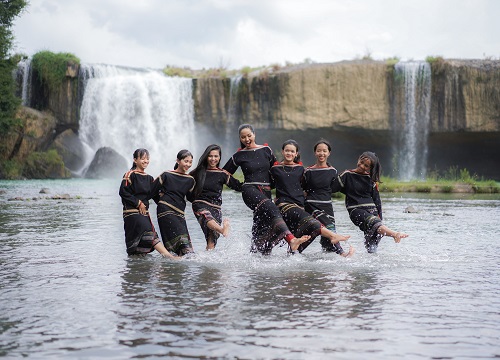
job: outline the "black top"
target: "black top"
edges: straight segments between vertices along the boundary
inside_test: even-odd
[[[154,180],[152,192],[153,191],[155,202],[164,201],[182,211],[184,211],[186,206],[186,196],[193,191],[195,184],[195,180],[192,176],[174,171],[165,171]]]
[[[282,163],[275,163],[275,164],[270,171],[276,187],[276,204],[285,203],[293,203],[303,207],[305,198],[301,183],[304,172],[304,168],[301,164],[285,165]]]
[[[303,180],[303,187],[306,193],[306,202],[317,203],[331,203],[332,185],[338,175],[337,170],[331,166],[326,167],[309,167],[305,169]]]
[[[242,183],[238,180],[233,177],[230,173],[222,169],[219,168],[215,169],[207,169],[206,172],[205,182],[204,182],[202,191],[199,196],[194,199],[189,198],[189,200],[196,201],[205,201],[214,205],[221,206],[222,202],[222,196],[223,186],[226,185],[230,188],[237,191],[241,191]]]
[[[357,173],[353,170],[346,170],[341,174],[339,175],[333,185],[332,190],[335,192],[340,191],[346,195],[345,202],[347,210],[350,210],[359,207],[376,206],[380,219],[382,219],[382,206],[377,184],[371,180],[369,175]]]
[[[269,185],[271,184],[269,170],[276,161],[276,159],[270,147],[266,145],[263,145],[256,148],[250,149],[241,149],[230,158],[223,168],[231,174],[233,174],[240,166],[244,175],[244,184]]]
[[[149,206],[149,200],[152,196],[151,189],[152,191],[152,185],[154,180],[152,176],[138,170],[131,170],[124,174],[119,191],[123,206],[123,210],[133,209],[137,209],[139,205],[139,201],[142,201],[147,209]]]

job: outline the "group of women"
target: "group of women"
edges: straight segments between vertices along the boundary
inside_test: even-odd
[[[241,191],[244,203],[253,211],[252,240],[251,251],[267,255],[280,243],[287,243],[289,253],[303,252],[319,235],[322,249],[346,257],[353,255],[354,249],[350,246],[346,252],[339,243],[348,240],[350,236],[337,234],[331,199],[332,192],[340,191],[346,195],[346,205],[351,221],[365,233],[365,246],[368,252],[375,252],[382,236],[387,235],[393,237],[396,243],[409,235],[394,231],[382,224],[382,210],[377,184],[380,180],[380,166],[377,156],[371,152],[363,153],[358,160],[356,169],[344,171],[341,175],[327,162],[332,146],[324,139],[314,145],[316,164],[305,169],[300,161],[299,146],[295,140],[287,140],[282,147],[283,161],[278,162],[269,145],[256,145],[254,128],[248,124],[242,124],[239,129],[240,148],[220,169],[221,149],[218,145],[209,145],[200,158],[196,168],[190,172],[194,156],[187,150],[182,150],[178,153],[174,169],[165,171],[155,179],[144,172],[149,163],[149,152],[145,149],[137,149],[133,156],[134,160],[132,168],[124,175],[120,188],[120,195],[122,199],[126,247],[128,255],[145,254],[156,250],[166,257],[178,258],[194,252],[185,219],[186,200],[191,201],[193,211],[205,236],[207,251],[214,248],[220,235],[227,236],[229,232],[229,221],[221,218],[222,194],[224,184],[235,191]],[[152,198],[157,204],[157,218],[162,241],[160,241],[149,216],[149,202]],[[232,176],[239,167],[245,178],[243,183]],[[271,190],[274,186],[277,196],[272,201]]]

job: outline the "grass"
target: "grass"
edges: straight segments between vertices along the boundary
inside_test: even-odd
[[[71,53],[55,53],[48,51],[41,51],[32,56],[32,68],[37,71],[43,84],[47,85],[50,91],[52,92],[56,91],[63,82],[66,77],[66,72],[69,65],[80,63],[80,59]]]
[[[428,175],[426,180],[400,181],[387,177],[383,177],[379,186],[380,192],[413,192],[428,193],[432,192],[443,193],[500,193],[500,184],[493,180],[487,180],[480,178],[476,174],[472,174],[466,169],[460,169],[457,167],[451,167],[440,174],[436,171],[432,172]]]

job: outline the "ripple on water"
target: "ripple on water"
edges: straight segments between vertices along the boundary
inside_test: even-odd
[[[408,232],[411,236],[398,244],[384,237],[376,254],[367,254],[363,248],[361,232],[352,225],[340,201],[334,201],[339,232],[351,235],[350,243],[358,250],[352,259],[321,252],[316,241],[301,255],[288,256],[285,246],[276,248],[268,258],[249,253],[251,216],[238,195],[231,192],[225,195],[224,212],[231,219],[233,232],[228,239],[221,238],[215,251],[206,252],[203,237],[194,217],[188,210],[187,219],[197,255],[182,261],[166,260],[155,254],[140,258],[126,258],[117,183],[79,180],[67,182],[14,182],[0,198],[0,225],[3,230],[0,245],[0,299],[2,334],[0,345],[3,355],[14,357],[27,356],[91,358],[95,357],[122,358],[156,356],[230,358],[294,358],[491,357],[499,354],[500,320],[498,311],[500,303],[498,236],[499,225],[493,220],[500,217],[500,201],[427,198],[384,198],[385,218],[390,227]],[[69,202],[46,200],[7,203],[6,198],[14,193],[35,196],[40,187],[53,187],[54,194],[62,191],[82,197]],[[420,212],[407,215],[403,209],[411,204]]]

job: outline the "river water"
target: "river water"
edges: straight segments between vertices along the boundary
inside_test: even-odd
[[[489,196],[451,195],[383,194],[385,219],[390,227],[408,232],[411,236],[398,245],[388,238],[383,238],[377,254],[367,254],[362,247],[362,233],[350,223],[341,199],[334,202],[339,231],[353,236],[350,242],[358,251],[352,259],[321,253],[319,243],[315,241],[302,255],[286,256],[286,247],[279,247],[267,258],[249,253],[251,213],[244,205],[238,193],[224,192],[224,210],[232,225],[232,232],[228,239],[221,238],[215,252],[205,252],[203,235],[189,210],[188,222],[197,256],[181,261],[171,261],[154,254],[145,257],[128,258],[125,251],[120,199],[118,195],[119,181],[74,179],[61,181],[0,181],[0,326],[0,357],[105,359],[150,358],[322,359],[327,358],[343,359],[432,358],[463,359],[500,357],[500,198]],[[71,200],[51,199],[56,194],[70,194]],[[418,213],[405,213],[404,209],[411,204]],[[38,194],[41,188],[49,188],[50,194]]]

